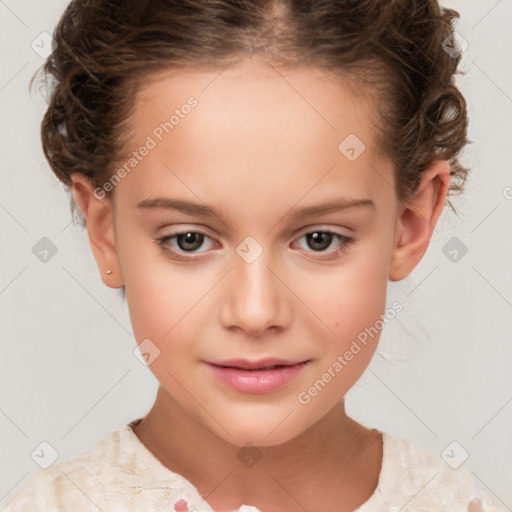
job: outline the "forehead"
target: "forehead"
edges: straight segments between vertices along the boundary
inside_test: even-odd
[[[354,78],[347,73],[346,78],[316,68],[299,68],[283,69],[259,60],[247,60],[220,68],[186,68],[165,70],[149,76],[137,93],[133,117],[140,129],[148,131],[156,119],[168,117],[191,97],[197,98],[199,108],[195,108],[188,125],[193,124],[194,133],[206,141],[213,139],[212,127],[220,136],[237,131],[240,139],[257,134],[263,144],[282,127],[287,127],[286,133],[305,140],[324,139],[326,134],[337,139],[349,129],[363,137],[368,135],[375,121],[375,106],[371,100],[371,90],[366,93],[359,84],[354,88]],[[370,146],[373,141],[366,140]]]
[[[235,190],[251,190],[254,194],[269,193],[268,186],[287,189],[292,196],[301,195],[321,179],[323,188],[343,185],[349,195],[368,194],[383,184],[375,166],[383,173],[390,164],[385,162],[374,140],[375,106],[369,94],[356,94],[347,86],[354,83],[320,69],[304,68],[282,69],[263,62],[246,62],[215,69],[197,68],[169,69],[150,76],[138,92],[130,122],[133,135],[131,149],[135,150],[151,139],[153,148],[123,184],[137,191],[138,195],[154,193],[154,188],[176,181],[177,176],[185,176],[189,183],[204,191],[213,190],[221,184],[228,190],[228,183]]]

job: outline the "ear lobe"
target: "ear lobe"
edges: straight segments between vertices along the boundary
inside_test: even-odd
[[[123,282],[116,250],[112,199],[95,194],[95,188],[87,177],[79,172],[71,174],[73,196],[78,207],[84,218],[91,248],[99,269],[104,284],[112,288],[119,288],[123,286]],[[107,274],[108,269],[111,273]]]
[[[419,262],[427,250],[436,224],[443,210],[448,193],[450,182],[450,164],[446,161],[436,161],[423,173],[420,183],[410,199],[403,203],[397,221],[395,244],[390,264],[389,279],[393,281],[399,281],[408,276]]]

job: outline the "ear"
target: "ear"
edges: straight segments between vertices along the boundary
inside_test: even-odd
[[[73,173],[71,177],[72,183],[72,191],[75,201],[85,220],[90,244],[104,284],[112,288],[119,288],[124,286],[115,244],[113,205],[111,198],[106,197],[104,192],[98,193],[88,178],[80,173]],[[111,273],[107,274],[108,269]]]
[[[446,161],[436,161],[423,173],[420,183],[411,198],[407,199],[400,207],[396,221],[395,244],[391,259],[389,277],[390,281],[398,281],[407,277],[420,261],[427,249],[435,226],[443,210],[447,198],[450,182],[450,164]]]

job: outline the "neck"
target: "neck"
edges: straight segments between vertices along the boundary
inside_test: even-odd
[[[188,479],[215,510],[221,512],[237,509],[243,504],[256,506],[263,510],[295,510],[311,509],[310,504],[318,503],[318,496],[333,501],[342,494],[348,511],[355,509],[371,495],[377,484],[381,461],[380,435],[365,428],[347,416],[343,400],[336,404],[330,412],[306,431],[288,442],[279,445],[259,447],[253,446],[240,447],[232,444],[219,437],[201,424],[182,409],[161,386],[153,408],[134,430],[137,436],[164,466]],[[354,495],[354,504],[348,504],[350,494]],[[353,493],[356,487],[363,492]],[[361,478],[361,473],[365,473],[368,478]]]

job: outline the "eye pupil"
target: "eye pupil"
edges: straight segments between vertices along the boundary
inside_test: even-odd
[[[204,235],[201,234],[201,233],[190,232],[177,235],[177,242],[179,246],[182,250],[194,250],[198,248],[202,245]],[[184,241],[184,243],[181,242]]]
[[[320,250],[327,248],[331,243],[333,234],[326,232],[314,232],[307,235],[308,244],[313,248]],[[311,240],[315,244],[320,244],[320,248],[310,244]]]

